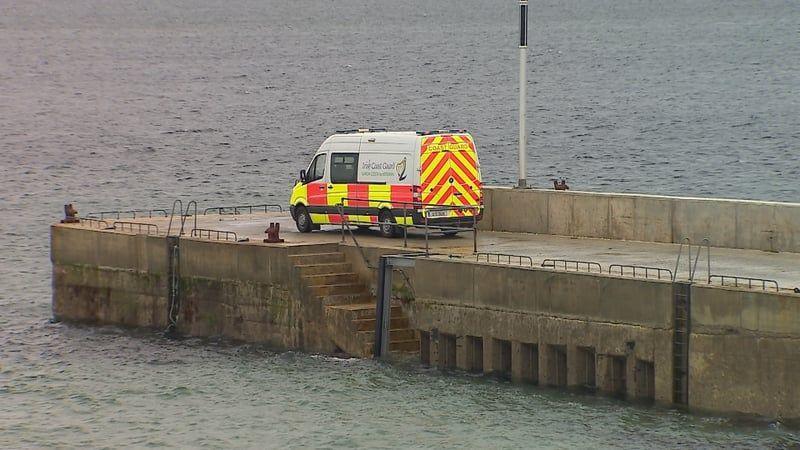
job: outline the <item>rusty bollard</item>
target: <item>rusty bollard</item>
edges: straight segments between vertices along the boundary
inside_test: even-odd
[[[281,243],[285,241],[279,237],[280,227],[280,223],[275,222],[269,224],[269,227],[265,231],[267,238],[262,242],[269,243]]]
[[[77,218],[78,212],[74,207],[72,203],[64,205],[64,210],[65,218],[60,223],[79,223],[81,219]]]

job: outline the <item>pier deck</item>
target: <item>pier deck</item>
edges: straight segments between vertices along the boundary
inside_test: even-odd
[[[679,248],[678,244],[583,238],[539,234],[478,231],[478,251],[530,256],[538,267],[545,258],[598,262],[606,269],[611,264],[647,266],[674,270]],[[776,280],[782,290],[800,287],[800,253],[776,253],[764,251],[711,247],[711,273],[719,275],[729,275]],[[259,242],[266,236],[264,232],[270,221],[281,223],[281,237],[289,244],[314,244],[341,242],[341,228],[337,226],[323,226],[321,230],[306,234],[297,232],[288,212],[232,215],[197,215],[197,228],[236,232],[238,239],[249,238],[251,242]],[[408,229],[408,248],[403,248],[403,238],[389,239],[379,237],[377,229],[359,230],[354,228],[353,232],[362,246],[392,248],[415,251],[426,248],[424,230]],[[429,240],[430,252],[464,256],[472,254],[472,234],[466,232],[450,238],[433,231]],[[166,234],[169,218],[150,218],[120,219],[130,221],[156,224],[161,234]],[[707,275],[706,251],[703,247],[697,267],[695,282],[702,282]],[[684,247],[677,279],[688,279],[689,264],[687,251]],[[194,225],[194,217],[188,217],[184,229],[188,235]],[[180,226],[174,219],[172,227],[173,235]],[[696,257],[697,246],[693,246],[692,259]],[[345,242],[352,242],[348,232]],[[114,219],[105,219],[110,225]]]

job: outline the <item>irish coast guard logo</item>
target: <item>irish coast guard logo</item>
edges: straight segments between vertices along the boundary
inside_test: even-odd
[[[407,158],[405,156],[402,161],[398,162],[395,167],[395,168],[397,172],[399,181],[403,181],[406,177]]]

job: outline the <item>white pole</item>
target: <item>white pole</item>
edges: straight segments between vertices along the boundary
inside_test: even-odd
[[[527,48],[527,0],[519,0],[520,10],[520,36],[519,51],[520,65],[519,80],[520,84],[519,89],[519,153],[518,157],[519,161],[518,165],[519,167],[518,188],[525,188],[527,184],[526,179],[526,85],[526,70]]]

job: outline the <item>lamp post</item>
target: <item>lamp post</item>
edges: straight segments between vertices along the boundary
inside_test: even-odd
[[[519,161],[518,165],[519,169],[518,183],[517,188],[525,188],[527,184],[526,179],[526,112],[526,70],[527,48],[527,30],[528,0],[519,0],[520,13],[519,68],[519,80],[520,84],[519,89],[519,153],[518,157]]]

